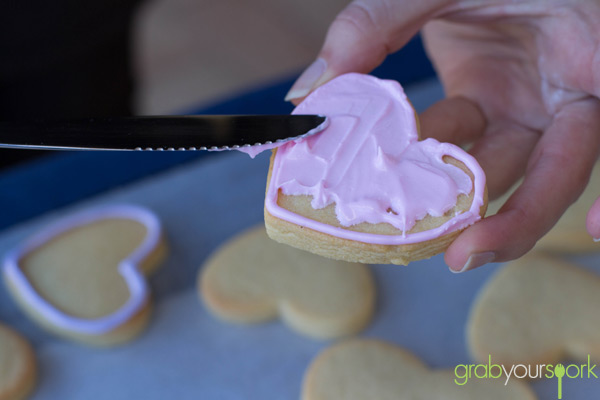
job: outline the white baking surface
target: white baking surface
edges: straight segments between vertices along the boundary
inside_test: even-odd
[[[264,191],[269,154],[263,154],[252,160],[246,155],[235,152],[215,154],[198,161],[52,213],[4,232],[0,236],[0,255],[54,218],[82,208],[104,204],[128,203],[142,205],[154,211],[163,222],[170,242],[171,252],[165,264],[150,280],[154,295],[155,312],[148,329],[138,339],[116,348],[106,349],[90,348],[52,336],[28,320],[9,297],[4,288],[0,286],[0,321],[20,331],[33,343],[39,361],[40,375],[34,399],[200,399],[299,399],[303,374],[311,359],[330,344],[302,337],[278,322],[247,326],[226,324],[209,315],[198,299],[196,288],[197,274],[203,263],[215,248],[242,230],[262,222]],[[432,367],[454,368],[458,364],[471,363],[464,342],[464,328],[470,306],[480,287],[499,266],[493,265],[460,275],[449,273],[441,255],[407,266],[373,266],[378,289],[377,310],[372,323],[360,336],[384,339],[408,348]],[[597,398],[600,394],[598,381],[565,379],[563,386],[564,398],[571,400]],[[533,384],[540,399],[556,399],[556,382],[547,380]],[[598,257],[582,257],[578,260],[589,267],[599,266]],[[418,108],[422,108],[417,92],[411,97]],[[424,88],[440,92],[433,84]]]

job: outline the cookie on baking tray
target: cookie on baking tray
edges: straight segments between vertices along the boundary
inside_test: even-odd
[[[4,325],[0,324],[0,399],[5,400],[25,400],[34,388],[37,374],[37,369],[33,351],[29,343],[16,332]]]
[[[473,305],[467,326],[467,341],[470,352],[476,360],[487,361],[489,354],[499,363],[510,364],[554,364],[566,357],[585,360],[589,354],[592,360],[600,361],[600,321],[597,317],[597,311],[600,307],[600,276],[566,261],[539,254],[531,253],[504,266],[484,286]]]
[[[292,114],[322,114],[328,117],[329,125],[318,134],[286,144],[274,150],[269,169],[265,203],[265,221],[268,234],[274,240],[327,257],[353,262],[407,264],[412,261],[430,257],[445,250],[460,232],[485,214],[487,199],[484,173],[474,158],[457,146],[431,139],[419,140],[418,124],[414,110],[397,82],[354,73],[340,76],[315,90],[294,110]]]
[[[166,255],[166,245],[158,218],[146,208],[129,205],[116,205],[87,210],[60,219],[40,231],[12,251],[6,256],[3,269],[5,282],[17,303],[36,322],[48,330],[65,337],[88,344],[102,346],[113,345],[127,341],[139,334],[148,322],[151,310],[149,290],[146,275],[154,271]]]
[[[199,278],[199,290],[203,302],[212,313],[224,320],[240,323],[251,323],[269,320],[278,316],[295,330],[311,337],[325,339],[353,334],[363,329],[372,317],[375,300],[374,282],[367,266],[328,259],[276,243],[267,237],[264,226],[259,226],[242,233],[225,244],[213,254],[200,271]]]
[[[467,379],[462,372],[451,368],[430,370],[415,356],[402,348],[387,342],[371,339],[351,339],[336,344],[322,351],[312,362],[305,374],[302,390],[302,400],[361,400],[366,399],[389,400],[410,400],[417,399],[440,400],[501,400],[531,400],[537,398],[527,384],[513,379],[505,386],[505,379]]]

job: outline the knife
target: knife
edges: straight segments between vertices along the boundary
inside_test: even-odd
[[[0,121],[0,148],[71,150],[227,150],[258,145],[280,143],[309,136],[322,130],[326,125],[327,117],[315,115],[195,115],[193,116],[160,116],[114,117],[65,120]]]

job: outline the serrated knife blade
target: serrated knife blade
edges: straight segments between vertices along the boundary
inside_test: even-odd
[[[40,149],[55,150],[226,150],[293,140],[319,132],[326,126],[327,117],[316,115],[195,115],[191,116],[151,116],[94,118],[65,120],[0,121],[0,148]]]

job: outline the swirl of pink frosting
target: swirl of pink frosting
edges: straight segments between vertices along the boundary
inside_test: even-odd
[[[414,111],[399,83],[389,80],[381,80],[369,75],[352,73],[338,77],[317,89],[294,110],[292,114],[319,114],[328,116],[329,126],[320,133],[279,147],[274,162],[265,204],[267,211],[276,217],[318,231],[342,238],[376,244],[405,244],[425,241],[467,226],[480,219],[479,211],[484,202],[485,175],[474,158],[457,146],[430,139],[419,141]],[[403,233],[396,235],[384,235],[358,232],[329,225],[293,213],[277,205],[277,196],[280,190],[285,195],[312,195],[311,206],[317,210],[335,202],[335,212],[340,225],[347,227],[361,223],[389,223]],[[474,198],[469,210],[455,216],[439,227],[424,232],[408,233],[415,223],[427,215],[440,216],[454,207],[460,194],[469,194],[474,188]],[[474,175],[473,181],[464,171],[443,161],[445,155],[461,160]]]

